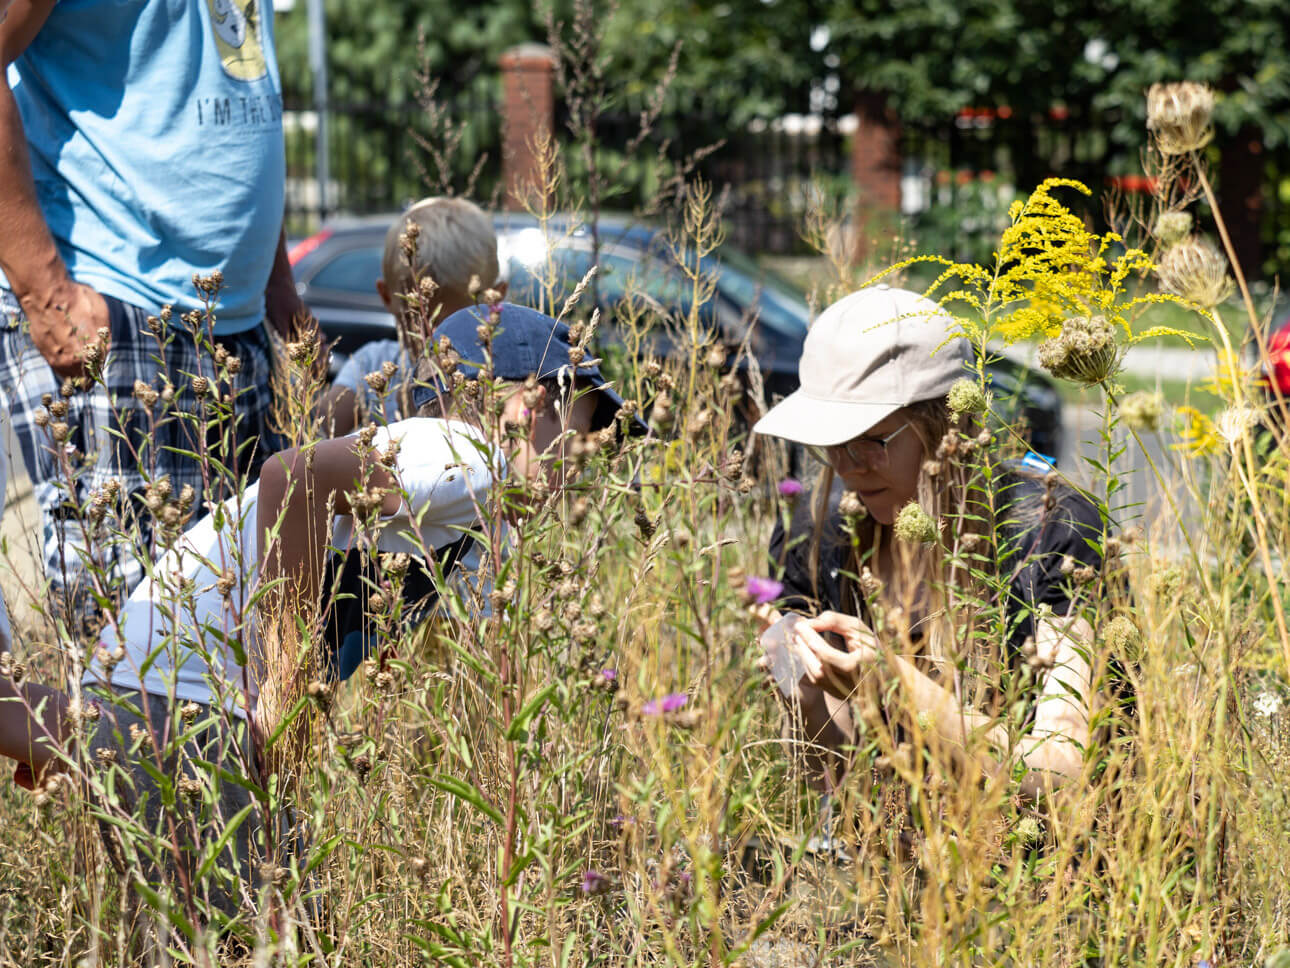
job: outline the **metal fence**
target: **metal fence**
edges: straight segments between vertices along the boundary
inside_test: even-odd
[[[596,118],[590,136],[600,183],[599,202],[603,211],[656,211],[678,177],[706,179],[722,202],[727,238],[751,252],[798,255],[812,251],[803,232],[813,214],[845,215],[858,205],[849,169],[856,121],[849,115],[789,114],[732,125],[726,115],[704,109],[684,92],[673,92],[665,108],[641,137],[642,104],[630,103]],[[500,206],[502,183],[502,122],[496,83],[482,83],[426,104],[332,104],[329,116],[330,174],[323,192],[316,174],[316,114],[308,107],[288,104],[286,112],[288,231],[300,236],[334,215],[391,212],[426,194],[465,193],[487,207]],[[1059,111],[1045,119],[1021,122],[1000,110],[967,111],[943,121],[902,125],[901,236],[922,250],[973,261],[988,260],[1012,200],[1050,174],[1079,178],[1099,193],[1113,179],[1129,194],[1146,190],[1130,173],[1141,168],[1137,152],[1114,144],[1107,135],[1112,119],[1068,116]],[[1279,273],[1290,262],[1290,160],[1285,149],[1267,153],[1263,234],[1265,272]],[[555,132],[563,147],[566,195],[584,205],[590,194],[584,143],[588,132],[570,125],[566,106],[557,100]],[[1101,200],[1088,203],[1090,218],[1101,219]]]
[[[284,111],[287,170],[286,213],[289,234],[303,235],[334,215],[394,212],[423,195],[468,193],[476,199],[491,201],[501,180],[501,125],[496,96],[487,92],[473,91],[428,103],[331,103],[327,118],[329,175],[326,186],[319,186],[317,150],[318,115],[310,106],[287,104]]]

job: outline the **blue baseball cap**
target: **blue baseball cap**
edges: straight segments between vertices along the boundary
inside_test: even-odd
[[[612,425],[624,399],[608,385],[595,362],[589,359],[575,364],[571,361],[570,329],[567,325],[537,310],[509,303],[502,303],[491,343],[492,373],[498,379],[521,381],[532,375],[540,379],[574,378],[595,388],[600,399],[593,416],[593,430]],[[461,360],[460,369],[469,377],[484,366],[485,354],[478,332],[481,323],[488,321],[492,306],[479,305],[456,311],[434,330],[433,340],[447,339]],[[412,393],[413,406],[417,409],[447,391],[446,381],[441,375],[415,384]],[[629,426],[629,434],[648,432],[648,426],[636,415]]]

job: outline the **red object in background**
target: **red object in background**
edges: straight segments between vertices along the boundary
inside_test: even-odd
[[[1107,185],[1127,193],[1142,193],[1146,194],[1153,193],[1156,187],[1156,178],[1144,175],[1121,175],[1119,176],[1107,176],[1106,181]]]
[[[1290,398],[1290,320],[1269,338],[1268,354],[1269,376],[1282,395]]]
[[[302,259],[317,249],[332,236],[333,230],[329,228],[325,228],[295,245],[288,252],[289,263],[293,268]]]

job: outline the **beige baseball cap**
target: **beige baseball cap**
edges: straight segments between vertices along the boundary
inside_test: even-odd
[[[837,445],[857,437],[903,406],[945,396],[956,381],[967,375],[966,368],[972,356],[970,345],[961,334],[959,325],[933,301],[913,292],[877,284],[852,293],[828,307],[809,328],[799,363],[800,388],[771,409],[754,427],[754,432],[813,446]]]

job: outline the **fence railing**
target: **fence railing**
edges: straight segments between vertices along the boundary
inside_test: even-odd
[[[731,126],[728,119],[676,97],[640,140],[640,114],[635,105],[596,118],[593,135],[603,211],[647,211],[678,174],[707,179],[722,200],[728,239],[753,253],[798,254],[811,252],[803,231],[812,212],[845,213],[863,208],[865,200],[853,184],[851,166],[857,122],[852,115],[788,115]],[[330,175],[325,192],[320,192],[316,171],[315,113],[309,107],[286,105],[288,231],[299,236],[337,214],[389,213],[426,194],[465,193],[491,209],[503,204],[503,120],[498,94],[485,84],[437,99],[433,104],[333,103],[329,113]],[[921,250],[973,261],[988,260],[1011,201],[1050,173],[1079,178],[1100,192],[1111,178],[1140,169],[1138,156],[1108,139],[1103,119],[1057,116],[1021,123],[996,111],[966,112],[944,122],[901,124],[899,232]],[[1290,260],[1290,157],[1284,150],[1268,152],[1263,226],[1264,270],[1280,271]],[[554,132],[562,147],[569,195],[586,200],[588,176],[582,146],[557,98]],[[1141,190],[1132,177],[1119,183],[1121,190]],[[1089,216],[1099,220],[1101,201],[1093,200]]]

